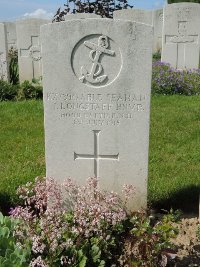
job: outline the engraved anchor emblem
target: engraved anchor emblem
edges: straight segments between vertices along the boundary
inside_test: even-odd
[[[101,54],[105,54],[113,56],[115,53],[116,52],[108,49],[107,49],[109,45],[107,36],[101,35],[98,40],[98,46],[97,44],[86,41],[84,43],[85,46],[91,49],[92,49],[89,55],[90,60],[93,62],[90,72],[90,74],[84,65],[81,68],[81,76],[79,79],[82,83],[85,80],[93,84],[102,83],[107,77],[107,75],[106,74],[99,76],[97,75],[100,75],[103,69],[102,65],[99,61]]]

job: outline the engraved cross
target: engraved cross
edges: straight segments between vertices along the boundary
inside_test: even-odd
[[[187,34],[187,22],[185,21],[180,21],[178,24],[178,35],[167,35],[165,36],[165,40],[166,44],[176,44],[177,46],[177,52],[176,68],[181,68],[183,62],[185,66],[186,62],[185,56],[186,54],[187,44],[198,44],[198,34],[190,35]]]
[[[21,57],[26,57],[31,59],[32,69],[32,77],[34,78],[38,78],[40,75],[41,71],[41,55],[40,50],[39,37],[37,36],[31,36],[31,45],[26,49],[20,49],[20,53]]]
[[[99,177],[99,161],[102,160],[115,160],[119,161],[119,153],[115,155],[103,155],[99,154],[99,136],[101,131],[99,130],[93,130],[94,138],[94,153],[92,154],[76,154],[78,153],[74,152],[74,160],[83,159],[93,159],[94,161],[94,173],[95,177]]]

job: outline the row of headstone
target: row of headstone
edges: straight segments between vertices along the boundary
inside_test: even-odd
[[[50,22],[49,20],[37,19],[27,19],[25,20],[21,20],[14,22],[8,22],[0,23],[0,78],[3,78],[5,80],[9,80],[9,72],[8,68],[9,60],[8,54],[11,48],[17,49],[18,53],[19,75],[20,82],[23,82],[25,80],[40,79],[42,75],[41,61],[40,34],[40,25],[46,24]]]
[[[87,18],[89,15],[76,15],[68,17],[66,22],[45,25],[41,27],[41,36],[43,67],[43,74],[45,130],[46,176],[53,177],[58,181],[62,181],[67,177],[76,179],[79,184],[84,184],[87,177],[98,177],[102,188],[120,193],[123,184],[131,184],[135,186],[134,200],[130,204],[131,211],[147,207],[148,154],[152,60],[153,36],[153,23],[151,11],[145,23],[135,22],[131,10],[115,12],[115,19]],[[164,20],[170,19],[172,24],[167,32],[166,21],[163,33],[164,38],[163,46],[170,46],[169,51],[176,49],[177,54],[172,55],[176,58],[182,57],[182,53],[186,56],[189,50],[198,53],[199,47],[199,37],[198,10],[196,5],[187,9],[187,5],[179,6],[179,10],[169,12],[168,18],[166,17],[168,8],[176,8],[176,6],[165,7]],[[176,67],[186,66],[181,60]],[[144,15],[140,14],[139,18],[143,19]]]
[[[163,13],[163,9],[151,11],[134,9],[115,11],[114,14],[114,19],[129,20],[142,23],[153,26],[154,30],[153,53],[160,51],[162,51],[162,61],[169,63],[175,68],[179,69],[192,68],[199,68],[200,34],[200,4],[190,3],[178,3],[178,4],[165,5]],[[6,80],[9,79],[8,65],[8,52],[12,46],[13,47],[18,49],[19,64],[19,74],[20,82],[26,80],[39,79],[42,75],[41,61],[40,44],[40,26],[50,22],[49,20],[33,19],[14,22],[6,22],[1,24],[0,37],[0,76]],[[97,18],[98,16],[94,14],[77,14],[77,19],[93,18]],[[75,15],[67,15],[64,20],[72,20]]]
[[[163,10],[150,11],[131,9],[133,10],[123,10],[114,12],[114,19],[126,19],[151,25],[154,27],[154,37],[153,52],[162,51],[161,60],[163,62],[170,63],[170,65],[176,69],[194,69],[199,67],[200,63],[200,4],[196,3],[179,3],[175,4],[166,5]]]

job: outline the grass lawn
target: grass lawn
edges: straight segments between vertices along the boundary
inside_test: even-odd
[[[173,96],[163,96],[161,95],[152,97],[151,112],[150,145],[149,168],[149,201],[155,206],[162,208],[168,208],[172,206],[175,208],[180,208],[186,211],[190,211],[192,210],[198,212],[198,198],[200,191],[200,96],[191,96],[193,97],[175,95]]]
[[[198,195],[200,192],[200,96],[194,96],[190,97],[182,96],[153,96],[151,106],[151,120],[150,143],[149,168],[149,201],[153,207],[164,208],[170,208],[171,206],[185,210],[197,210],[198,206]],[[0,210],[6,210],[17,201],[15,194],[16,188],[20,185],[32,180],[37,176],[45,175],[44,144],[43,117],[43,110],[42,101],[23,101],[21,102],[1,102],[0,105],[0,196]]]

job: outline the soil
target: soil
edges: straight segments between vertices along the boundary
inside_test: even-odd
[[[200,219],[196,218],[182,218],[180,222],[175,224],[178,228],[179,229],[179,233],[175,240],[174,238],[172,241],[178,248],[178,250],[176,253],[173,266],[178,267],[200,267],[200,236],[198,239],[197,234],[198,227],[200,224]]]

